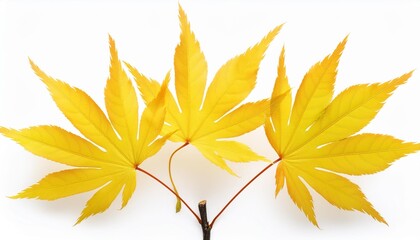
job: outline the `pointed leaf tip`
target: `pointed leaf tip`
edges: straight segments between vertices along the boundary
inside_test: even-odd
[[[108,39],[110,47],[111,46],[115,45],[115,41],[111,35],[109,33],[108,35]]]
[[[185,25],[189,26],[188,18],[187,17],[186,13],[180,4],[178,4],[179,10],[179,11],[178,15],[181,27],[181,28]]]

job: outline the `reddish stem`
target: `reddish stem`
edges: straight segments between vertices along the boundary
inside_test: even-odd
[[[210,224],[210,228],[212,228],[215,222],[219,217],[226,209],[241,193],[255,180],[262,174],[267,170],[277,163],[281,161],[281,158],[279,158],[271,163],[263,169],[255,176],[244,186],[233,196],[230,200],[222,209],[214,218]]]
[[[189,210],[195,217],[199,223],[200,224],[201,224],[201,220],[200,218],[192,209],[178,194],[167,185],[159,179],[150,173],[143,169],[137,166],[136,169],[137,170],[147,175],[152,178],[163,186],[178,198]]]

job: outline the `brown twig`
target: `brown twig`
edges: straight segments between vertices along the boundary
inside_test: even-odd
[[[201,218],[201,224],[203,235],[203,240],[210,240],[211,228],[207,219],[207,215],[206,202],[205,200],[199,202],[198,206]]]

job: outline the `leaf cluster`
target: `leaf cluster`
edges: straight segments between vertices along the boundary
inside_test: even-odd
[[[181,31],[179,44],[175,47],[174,62],[174,93],[167,88],[171,78],[169,71],[161,83],[144,75],[131,65],[120,61],[114,40],[109,36],[110,56],[109,75],[104,92],[106,112],[84,91],[46,74],[35,63],[29,60],[33,70],[46,86],[57,107],[81,134],[76,135],[57,126],[49,125],[36,126],[18,130],[0,127],[0,133],[22,145],[27,151],[52,161],[70,166],[70,169],[49,174],[38,182],[17,194],[14,198],[33,198],[45,200],[54,200],[98,189],[88,201],[77,222],[78,223],[90,216],[105,211],[118,195],[122,192],[122,207],[126,206],[136,187],[136,170],[146,171],[140,167],[144,161],[157,153],[168,140],[194,146],[212,163],[231,174],[236,175],[226,162],[246,162],[266,159],[246,145],[230,139],[249,132],[263,125],[268,139],[279,158],[269,165],[277,164],[276,177],[276,194],[285,186],[293,201],[314,225],[318,226],[309,187],[313,189],[333,205],[341,209],[358,211],[368,214],[378,221],[386,223],[383,217],[376,211],[357,185],[343,176],[371,174],[384,170],[396,160],[420,149],[420,144],[403,141],[388,135],[368,133],[359,133],[376,115],[394,91],[411,77],[412,71],[387,82],[351,86],[333,98],[339,61],[347,41],[347,36],[331,54],[312,66],[305,75],[294,99],[286,72],[284,47],[280,55],[276,79],[271,97],[256,102],[242,103],[252,91],[256,83],[259,67],[267,49],[283,25],[274,28],[259,42],[221,66],[211,82],[207,85],[207,62],[185,13],[180,6],[179,13]],[[138,91],[146,107],[140,114]],[[173,181],[173,193],[178,194]]]

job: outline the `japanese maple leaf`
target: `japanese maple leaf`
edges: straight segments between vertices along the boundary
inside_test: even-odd
[[[265,129],[268,140],[279,156],[276,174],[276,194],[282,189],[286,182],[288,192],[291,198],[313,224],[318,226],[313,208],[312,197],[308,190],[308,185],[317,192],[331,204],[341,209],[350,210],[356,210],[368,214],[378,221],[386,223],[384,219],[373,207],[358,186],[339,174],[355,175],[372,174],[383,170],[396,160],[410,153],[420,150],[420,144],[405,142],[388,135],[375,134],[369,133],[356,134],[372,120],[383,106],[385,101],[398,86],[405,83],[412,73],[410,72],[385,83],[362,84],[349,87],[332,100],[333,93],[339,60],[346,43],[347,37],[337,47],[333,53],[313,66],[304,77],[298,90],[292,107],[292,97],[284,63],[284,47],[279,60],[278,74],[272,95],[269,116],[266,120]]]
[[[257,44],[249,49],[244,53],[231,59],[220,68],[205,93],[207,74],[207,62],[201,50],[200,45],[191,29],[185,13],[179,6],[179,15],[181,31],[180,42],[176,48],[174,59],[176,99],[169,91],[166,101],[168,113],[165,119],[165,125],[163,129],[163,134],[179,130],[171,136],[170,140],[193,145],[210,161],[230,173],[234,174],[225,161],[246,162],[265,158],[255,153],[247,146],[236,141],[222,140],[228,138],[236,137],[253,130],[264,123],[265,115],[269,108],[269,103],[267,99],[256,102],[247,103],[233,109],[249,95],[256,83],[256,79],[260,63],[268,46],[280,30],[281,26],[277,27],[269,33]],[[127,64],[138,85],[143,100],[147,103],[158,93],[159,83],[142,75],[137,69]]]
[[[139,122],[138,115],[138,103],[134,87],[123,69],[116,50],[114,40],[109,38],[111,56],[110,73],[105,90],[105,101],[109,119],[93,100],[83,91],[47,75],[30,60],[31,66],[40,79],[45,83],[53,99],[58,107],[67,118],[87,139],[80,137],[57,126],[43,125],[17,130],[0,127],[0,133],[14,140],[30,152],[53,161],[75,167],[70,169],[53,173],[48,175],[37,183],[22,191],[12,198],[35,198],[45,200],[54,200],[100,188],[87,203],[77,222],[78,223],[90,216],[105,211],[122,190],[122,208],[126,205],[135,190],[136,184],[136,176],[135,171],[142,162],[157,152],[169,136],[157,138],[162,128],[165,116],[165,98],[167,85],[169,78],[163,83],[157,95],[146,107]]]
[[[176,101],[172,93],[168,92],[166,100],[168,114],[166,116],[162,134],[178,131],[170,137],[170,141],[185,142],[181,147],[174,151],[169,160],[169,175],[174,191],[178,192],[172,177],[171,166],[172,157],[180,149],[190,144],[194,146],[208,159],[213,163],[231,174],[236,175],[227,164],[225,160],[236,162],[246,162],[266,159],[252,151],[247,145],[235,141],[223,139],[239,136],[251,131],[264,124],[265,115],[269,108],[269,101],[266,99],[256,102],[247,103],[237,107],[251,92],[255,85],[260,63],[269,45],[281,29],[281,25],[272,30],[257,44],[250,48],[246,52],[231,59],[220,68],[206,91],[207,73],[207,62],[201,50],[200,45],[192,31],[184,10],[179,5],[179,15],[181,31],[180,42],[175,50],[174,62]],[[159,83],[142,75],[138,70],[129,64],[126,64],[138,84],[142,97],[145,103],[149,102],[157,93],[159,88]],[[181,205],[178,198],[176,211],[180,211]]]

